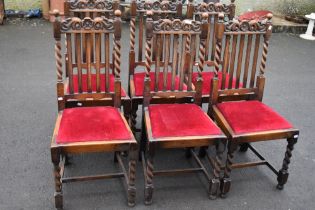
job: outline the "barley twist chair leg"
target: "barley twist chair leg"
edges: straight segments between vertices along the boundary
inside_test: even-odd
[[[154,187],[153,184],[153,180],[154,172],[153,174],[154,169],[153,160],[155,151],[154,150],[154,146],[152,145],[150,145],[149,148],[147,161],[146,166],[146,178],[145,195],[145,205],[149,205],[152,204],[152,199]]]
[[[130,125],[133,132],[134,133],[136,133],[137,129],[136,130],[136,125],[137,121],[136,120],[137,116],[138,104],[136,103],[132,103],[130,118]]]
[[[136,174],[136,162],[137,152],[137,148],[136,146],[132,146],[130,147],[129,158],[129,171],[128,188],[128,206],[133,207],[131,206],[135,206],[136,192],[135,182]]]
[[[220,179],[222,160],[222,156],[225,149],[225,144],[224,144],[220,141],[218,141],[216,145],[216,156],[214,162],[213,174],[213,178],[210,180],[209,191],[209,198],[213,200],[216,199],[220,190]]]
[[[221,197],[224,198],[225,198],[230,189],[231,184],[231,180],[230,176],[232,168],[234,153],[236,151],[237,147],[237,144],[234,139],[233,141],[228,141],[228,151],[227,155],[226,164],[224,172],[224,176],[222,180],[221,181],[220,187],[221,189]]]
[[[60,173],[61,169],[59,165],[60,161],[60,156],[56,155],[53,155],[53,161],[54,169],[53,169],[55,184],[55,191],[54,195],[55,203],[55,207],[58,209],[63,209],[63,197],[62,188],[61,175]]]
[[[282,168],[279,170],[277,180],[278,182],[277,189],[282,190],[288,179],[289,174],[288,171],[289,166],[291,157],[292,157],[292,152],[294,148],[294,146],[297,142],[297,138],[291,138],[287,139],[287,141],[288,143],[285,154],[285,159],[284,157]]]

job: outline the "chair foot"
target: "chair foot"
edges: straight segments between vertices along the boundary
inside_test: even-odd
[[[147,185],[145,188],[145,196],[144,194],[145,198],[145,205],[151,205],[152,203],[153,192],[154,188],[153,185]]]
[[[214,178],[210,180],[209,191],[209,197],[211,200],[215,200],[217,197],[219,192],[220,186],[220,180],[218,178]]]
[[[220,189],[221,193],[220,192],[220,197],[225,198],[227,197],[227,193],[230,191],[231,183],[231,179],[229,178],[223,178],[221,181],[220,185]]]
[[[284,189],[284,185],[285,185],[288,179],[289,173],[285,172],[282,170],[281,169],[278,173],[277,182],[278,180],[277,189],[282,190]]]
[[[239,151],[242,152],[247,152],[247,151],[249,147],[249,143],[242,143],[244,144],[240,144],[240,146]]]
[[[131,207],[135,206],[136,190],[136,188],[134,187],[129,187],[128,190],[128,206]]]
[[[198,156],[201,158],[204,158],[206,156],[207,152],[207,148],[205,147],[201,147],[199,150]]]
[[[54,193],[55,205],[56,209],[63,209],[63,194],[60,192],[56,192]]]

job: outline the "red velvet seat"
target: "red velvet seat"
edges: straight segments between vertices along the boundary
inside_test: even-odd
[[[73,75],[73,79],[74,93],[78,93],[79,92],[79,88],[78,75]],[[87,92],[87,74],[82,74],[82,90],[83,92]],[[105,76],[106,75],[102,74],[100,76],[100,86],[101,92],[104,92],[105,90]],[[110,92],[114,92],[114,83],[115,79],[114,75],[110,74],[109,88]],[[92,91],[95,92],[96,92],[96,74],[91,74],[91,81]],[[121,95],[122,97],[126,97],[127,94],[123,88],[121,88]],[[67,92],[69,95],[69,88],[68,86]]]
[[[82,142],[95,141],[118,140],[128,140],[132,139],[131,133],[126,126],[122,118],[120,113],[117,108],[111,107],[83,107],[81,108],[75,108],[65,109],[63,112],[57,137],[56,140],[57,143],[65,143]]]
[[[202,91],[202,95],[209,95],[211,90],[211,81],[214,76],[214,73],[212,72],[202,72],[203,84]],[[222,82],[222,72],[219,72],[218,75],[219,82],[218,86],[220,89]],[[193,73],[193,79],[194,85],[197,80],[198,76],[198,73]],[[226,87],[228,86],[229,82],[229,74],[226,74],[226,81],[225,83]],[[233,78],[232,83],[232,88],[235,88],[236,80],[237,79]],[[240,89],[243,86],[241,82],[239,85]]]
[[[217,127],[213,121],[206,115],[200,107],[194,104],[161,104],[157,105],[149,105],[149,113],[151,122],[153,138],[172,137],[200,136],[213,135],[218,135],[222,134],[221,130]]]
[[[137,96],[143,96],[144,83],[145,73],[143,72],[139,73],[135,73],[134,76],[135,94]],[[150,84],[152,92],[154,90],[155,78],[155,72],[150,72],[151,86]],[[159,90],[163,90],[163,74],[162,71],[159,75]],[[171,73],[168,73],[167,78],[167,90],[170,90],[171,88]],[[178,90],[179,88],[179,78],[180,77],[176,76],[175,81],[175,90]],[[184,85],[183,88],[185,90],[188,88]]]
[[[291,124],[281,116],[271,109],[271,108],[259,101],[240,101],[238,102],[229,102],[217,104],[217,106],[220,111],[233,130],[235,134],[240,134],[257,132],[274,130],[287,129],[294,128]]]

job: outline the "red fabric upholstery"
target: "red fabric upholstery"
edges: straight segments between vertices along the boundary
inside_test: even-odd
[[[239,16],[239,20],[241,21],[246,20],[261,20],[265,19],[268,14],[273,12],[271,12],[267,10],[258,10],[260,11],[255,11],[243,13],[243,14]]]
[[[203,84],[202,91],[202,95],[209,95],[211,90],[211,81],[214,76],[214,73],[212,72],[202,72]],[[221,88],[222,80],[222,72],[219,72],[218,74],[219,84],[218,82],[219,88],[219,89]],[[193,73],[193,79],[194,85],[197,80],[198,76],[198,73]],[[228,87],[229,81],[229,74],[226,74],[226,80],[225,84],[227,88]],[[235,88],[236,80],[237,79],[233,78],[232,83],[232,88]],[[239,87],[241,88],[243,85],[240,81]]]
[[[231,102],[221,103],[217,105],[218,108],[222,113],[224,117],[227,121],[235,133],[236,134],[240,134],[256,132],[273,130],[286,129],[292,128],[293,126],[281,116],[271,109],[271,108],[259,101],[241,101],[237,102]]]
[[[65,109],[63,112],[57,137],[55,142],[59,143],[84,142],[93,141],[118,140],[130,140],[132,137],[123,120],[117,108],[111,107],[83,107],[81,108],[75,108]]]
[[[153,138],[170,137],[198,136],[213,135],[217,135],[222,134],[220,130],[214,123],[211,119],[209,119],[200,107],[194,104],[161,104],[157,105],[149,105],[149,113],[151,121]]]
[[[78,93],[79,92],[79,88],[78,75],[73,75],[73,79],[74,93]],[[83,92],[87,92],[87,74],[82,74],[82,90]],[[100,76],[100,84],[101,92],[105,92],[105,76],[106,75],[102,74]],[[109,88],[110,92],[114,92],[114,83],[115,79],[114,75],[110,74]],[[91,81],[92,91],[95,92],[96,92],[96,74],[92,74],[91,77]],[[124,89],[122,87],[121,90],[121,95],[122,97],[126,97],[126,93]],[[70,91],[68,86],[67,93],[71,92]]]
[[[134,75],[135,93],[136,96],[143,96],[144,84],[145,73],[141,72],[143,73],[135,73]],[[154,89],[155,81],[155,72],[150,72],[150,76],[151,82],[150,87],[151,85],[151,91],[155,90]],[[163,90],[163,74],[162,71],[159,75],[159,90]],[[167,82],[167,90],[170,90],[171,88],[171,73],[168,73]],[[176,76],[175,81],[175,90],[178,90],[179,88],[179,78],[180,77]],[[187,90],[187,86],[183,85],[183,90]]]

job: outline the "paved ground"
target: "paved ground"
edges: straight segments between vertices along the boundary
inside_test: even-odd
[[[55,94],[55,83],[56,79],[54,62],[52,33],[50,24],[40,21],[10,23],[0,27],[0,121],[0,210],[33,209],[53,209],[53,195],[54,189],[49,148],[51,136],[57,113]],[[315,92],[313,87],[315,79],[315,42],[304,41],[294,36],[283,34],[276,34],[272,37],[267,72],[267,81],[264,101],[273,107],[301,129],[300,139],[293,153],[293,158],[290,167],[290,178],[284,190],[279,192],[276,188],[276,177],[264,167],[255,168],[233,171],[233,186],[228,198],[212,201],[208,199],[206,194],[207,186],[202,176],[192,176],[161,178],[156,179],[156,191],[154,197],[154,204],[149,208],[156,209],[314,209],[315,203],[315,181],[313,176],[315,171],[315,148],[313,135],[315,111]],[[110,180],[68,184],[64,188],[65,209],[128,209],[121,180]],[[112,154],[97,154],[74,157],[74,163],[66,174],[87,174],[91,172],[98,173],[116,168],[112,161]],[[285,141],[257,144],[257,146],[275,164],[280,166],[285,150]],[[182,166],[194,164],[185,162],[182,151],[160,151],[158,155],[157,167],[162,165],[169,168],[177,164]],[[143,203],[143,178],[140,165],[138,166],[137,189],[137,206],[133,209],[148,209]],[[126,79],[127,61],[127,47],[129,42],[125,39],[124,44],[123,55],[125,59],[122,65],[124,70],[123,79]],[[248,160],[253,156],[249,153],[236,155],[238,159]],[[129,32],[125,26],[123,35],[127,37]]]

